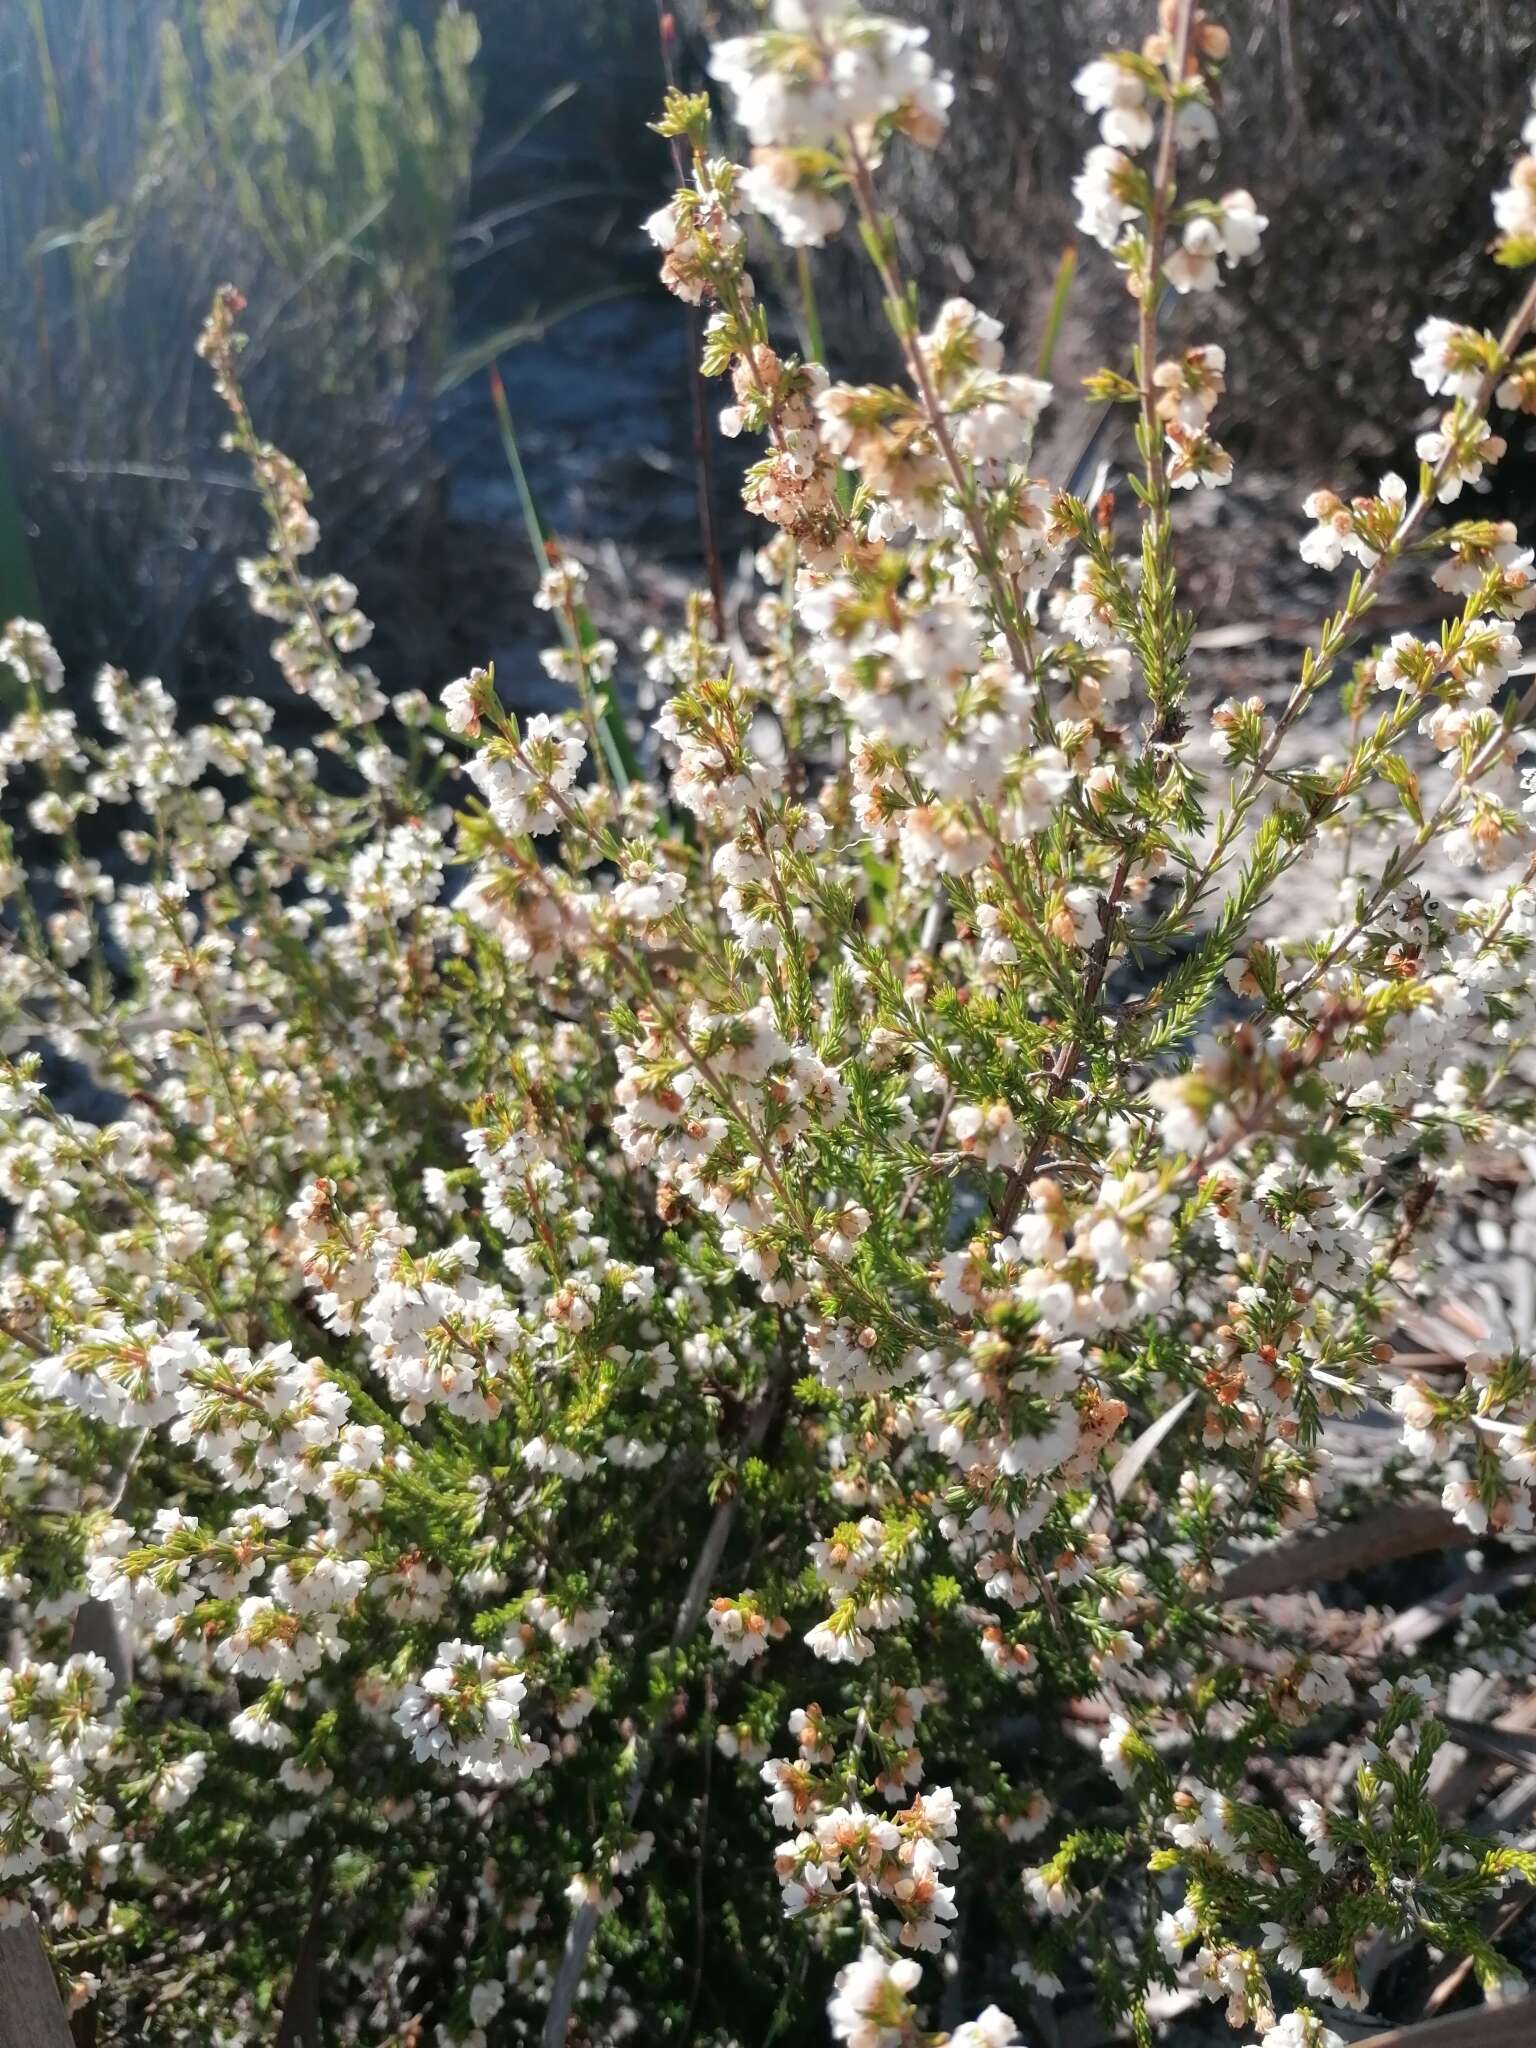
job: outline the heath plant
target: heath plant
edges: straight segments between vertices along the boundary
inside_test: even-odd
[[[570,714],[518,721],[490,671],[391,697],[361,659],[370,631],[349,581],[321,571],[306,479],[258,434],[241,393],[241,297],[222,290],[199,344],[267,510],[267,550],[242,572],[313,738],[287,743],[263,700],[230,696],[188,729],[162,686],[106,669],[76,711],[44,630],[15,620],[0,645],[28,700],[0,737],[7,803],[0,1105],[0,1585],[13,1651],[0,1676],[0,1868],[8,1940],[38,1940],[106,2040],[424,2044],[839,2041],[858,2048],[1049,2039],[1053,2003],[1097,2004],[1103,2037],[1152,2042],[1169,2015],[1211,1999],[1245,2044],[1335,2048],[1340,2011],[1392,1999],[1391,1956],[1429,1950],[1503,2001],[1524,1989],[1492,1930],[1536,1856],[1446,1794],[1448,1678],[1480,1670],[1491,1718],[1536,1682],[1530,1574],[1465,1571],[1417,1632],[1279,1592],[1405,1553],[1530,1545],[1536,1386],[1520,1353],[1410,1358],[1401,1319],[1439,1297],[1458,1192],[1520,1151],[1536,1020],[1536,800],[1527,793],[1520,620],[1536,602],[1531,552],[1472,495],[1536,400],[1536,155],[1518,156],[1494,208],[1514,305],[1501,333],[1426,319],[1415,365],[1438,409],[1411,477],[1307,496],[1299,547],[1334,594],[1283,698],[1191,697],[1192,618],[1178,596],[1179,510],[1233,476],[1219,433],[1227,363],[1200,318],[1232,267],[1262,259],[1263,197],[1209,183],[1227,33],[1187,0],[1077,80],[1097,132],[1076,185],[1082,227],[1125,281],[1135,342],[1089,389],[1127,420],[1128,483],[1089,502],[1033,474],[1032,435],[1052,395],[980,308],[916,304],[880,194],[887,154],[942,146],[951,92],[916,31],[843,0],[775,0],[767,25],[712,52],[747,160],[723,155],[707,98],[673,93],[662,119],[689,179],[649,224],[668,287],[706,315],[705,373],[729,386],[725,431],[751,438],[764,591],[724,640],[704,599],[638,649],[598,637],[575,555],[553,548],[538,596]],[[798,253],[855,228],[879,277],[904,376],[857,387],[779,346],[748,264],[761,222]],[[1375,636],[1374,607],[1417,564],[1443,599],[1434,631]],[[641,675],[662,706],[648,734],[626,729],[616,682]],[[1381,1410],[1368,1488],[1339,1452]]]

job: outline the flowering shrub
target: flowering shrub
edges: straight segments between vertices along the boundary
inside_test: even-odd
[[[42,629],[13,621],[0,648],[30,696],[0,742],[12,788],[0,1184],[12,1215],[0,1296],[2,1591],[23,1650],[0,1678],[0,1872],[13,1933],[35,1908],[77,2000],[100,1999],[119,2039],[313,2039],[402,2042],[824,2039],[895,2048],[938,2024],[966,2048],[1014,2042],[1008,2011],[1091,1985],[1106,2022],[1147,2042],[1183,1987],[1270,2048],[1333,2048],[1330,2009],[1362,2006],[1382,1943],[1429,1942],[1508,1994],[1483,1913],[1536,1859],[1431,1797],[1445,1670],[1470,1658],[1515,1683],[1533,1671],[1527,1615],[1480,1596],[1448,1652],[1400,1657],[1263,1594],[1287,1531],[1331,1525],[1334,1568],[1369,1556],[1382,1500],[1421,1504],[1392,1542],[1530,1537],[1536,1389],[1521,1355],[1415,1372],[1390,1343],[1402,1305],[1435,1290],[1436,1217],[1531,1112],[1519,1060],[1536,1023],[1536,807],[1524,792],[1516,622],[1536,601],[1531,555],[1501,523],[1444,514],[1504,451],[1492,410],[1536,411],[1535,285],[1499,336],[1428,320],[1417,369],[1444,407],[1413,482],[1306,499],[1305,558],[1349,577],[1285,700],[1192,706],[1173,507],[1233,473],[1216,431],[1227,364],[1198,334],[1201,299],[1263,244],[1259,199],[1183,200],[1180,166],[1214,147],[1223,30],[1179,0],[1140,49],[1089,66],[1078,88],[1101,130],[1076,187],[1084,226],[1126,278],[1137,343],[1092,389],[1135,426],[1133,495],[1084,503],[1028,472],[1048,385],[1008,370],[998,323],[957,299],[925,325],[899,271],[876,180],[887,147],[940,141],[949,93],[914,32],[835,0],[777,0],[770,27],[715,50],[751,162],[712,155],[707,102],[674,94],[661,126],[691,151],[692,180],[650,224],[671,289],[708,309],[706,371],[731,381],[726,429],[762,439],[746,497],[775,531],[744,645],[722,645],[703,601],[644,654],[664,707],[637,757],[572,557],[554,555],[540,593],[573,713],[518,724],[490,673],[389,699],[367,666],[355,589],[306,566],[319,540],[302,474],[256,435],[239,388],[239,295],[222,292],[200,344],[267,507],[270,547],[244,574],[285,678],[327,721],[316,745],[281,745],[261,702],[231,697],[186,732],[161,686],[105,671],[80,719]],[[907,382],[852,388],[775,347],[747,265],[747,215],[813,247],[852,214],[883,283]],[[1432,561],[1446,622],[1368,650],[1372,603],[1409,558]],[[1367,1502],[1330,1479],[1340,1417],[1389,1408],[1402,1433]],[[1497,201],[1498,261],[1536,267],[1536,156],[1522,156]],[[1305,727],[1356,643],[1348,752],[1319,758]],[[1287,929],[1288,878],[1322,861],[1341,875],[1334,923]],[[1445,906],[1425,892],[1442,854],[1465,878]],[[110,1106],[71,1114],[82,1068]]]

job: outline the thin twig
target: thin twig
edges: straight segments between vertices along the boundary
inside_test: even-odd
[[[701,364],[704,336],[703,320],[697,308],[689,306],[687,311],[686,330],[692,425],[692,451],[695,469],[701,544],[709,585],[716,636],[723,644],[726,634],[726,609],[713,468],[713,457]],[[675,49],[676,23],[664,0],[657,0],[658,33],[665,77],[668,89],[676,89]],[[680,137],[673,136],[670,147],[678,186],[687,184],[687,171]]]

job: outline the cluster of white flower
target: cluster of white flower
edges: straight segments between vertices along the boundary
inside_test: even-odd
[[[209,1753],[201,1749],[147,1756],[121,1725],[120,1704],[111,1700],[112,1675],[101,1656],[77,1653],[58,1663],[22,1659],[0,1670],[0,1931],[23,1920],[29,1911],[28,1898],[9,1889],[13,1879],[29,1880],[54,1859],[62,1859],[85,1890],[61,1914],[62,1923],[88,1927],[100,1919],[123,1856],[118,1791],[120,1781],[137,1776],[147,1808],[160,1815],[173,1815],[194,1796],[206,1769]],[[39,1906],[52,1885],[33,1898]]]
[[[784,1633],[782,1625],[776,1630],[773,1620],[763,1613],[751,1590],[733,1598],[723,1596],[711,1602],[706,1615],[713,1648],[722,1652],[732,1664],[743,1665],[767,1653],[771,1635]]]
[[[437,1662],[404,1688],[393,1718],[418,1760],[443,1764],[469,1779],[488,1784],[517,1783],[549,1760],[549,1746],[526,1737],[519,1725],[519,1710],[527,1685],[505,1653],[487,1653],[482,1646],[455,1639],[437,1645]]]
[[[904,2048],[923,2037],[918,2017],[908,1997],[920,1981],[920,1967],[909,1959],[889,1959],[876,1948],[867,1948],[839,1972],[828,2010],[833,2037],[851,2048]],[[966,2022],[947,2037],[954,2048],[1013,2048],[1019,2038],[1013,2019],[995,2005],[987,2007],[974,2021]]]
[[[713,47],[709,72],[732,92],[739,120],[753,146],[751,163],[739,180],[743,201],[770,220],[789,247],[818,247],[843,224],[844,210],[828,180],[827,152],[847,137],[856,137],[866,157],[877,161],[880,142],[893,130],[931,148],[942,134],[954,90],[925,51],[925,30],[865,12],[852,0],[773,0],[770,27],[759,34],[726,39]]]
[[[108,1772],[126,1759],[107,1757],[116,1737],[116,1718],[109,1708],[110,1673],[100,1658],[73,1656],[62,1666],[25,1661],[0,1673],[0,1759],[5,1785],[0,1794],[0,1879],[25,1876],[43,1864],[47,1836],[61,1837],[73,1857],[83,1861],[107,1833],[114,1815],[100,1795]]]
[[[873,1814],[856,1805],[836,1805],[814,1810],[809,1823],[775,1849],[775,1863],[786,1912],[792,1916],[819,1912],[851,1893],[876,1908],[885,1906],[895,1917],[899,1945],[930,1952],[939,1950],[957,1913],[953,1886],[944,1877],[959,1862],[953,1839],[957,1831],[955,1801],[949,1787],[935,1787],[888,1815]],[[792,1795],[779,1788],[766,1765],[763,1774],[772,1787],[775,1819],[792,1800]]]
[[[558,829],[560,798],[573,787],[586,752],[586,741],[575,728],[541,714],[531,720],[520,742],[491,743],[477,752],[469,770],[498,827],[510,837],[547,834]]]

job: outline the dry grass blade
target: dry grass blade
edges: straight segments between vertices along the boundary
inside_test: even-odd
[[[1441,1715],[1441,1720],[1458,1745],[1467,1750],[1524,1768],[1536,1761],[1536,1736],[1519,1730],[1474,1722],[1452,1715]]]
[[[1400,1344],[1395,1344],[1395,1361],[1440,1369],[1463,1366],[1469,1357],[1489,1344],[1491,1336],[1486,1320],[1470,1305],[1447,1297],[1433,1315],[1406,1304],[1397,1313],[1394,1337],[1406,1336],[1424,1349],[1410,1360]]]
[[[37,1922],[30,1913],[16,1926],[0,1929],[0,2048],[72,2048],[72,2034]]]
[[[1482,2006],[1470,2011],[1414,2023],[1358,2038],[1358,2048],[1529,2048],[1536,2039],[1536,2002],[1526,1999],[1501,2007]]]
[[[1479,1539],[1440,1507],[1426,1503],[1398,1503],[1323,1535],[1295,1538],[1241,1561],[1223,1575],[1218,1592],[1224,1601],[1252,1597],[1285,1590],[1312,1581],[1340,1578],[1359,1570],[1408,1556],[1471,1546]]]
[[[1197,651],[1229,651],[1275,641],[1306,641],[1315,630],[1315,617],[1298,612],[1255,621],[1241,621],[1197,631],[1191,638],[1191,648]],[[1430,605],[1420,600],[1381,605],[1377,611],[1378,622],[1387,627],[1410,625],[1438,617],[1444,608],[1438,599]]]
[[[1472,1745],[1456,1734],[1452,1739],[1469,1752],[1431,1793],[1432,1803],[1441,1819],[1458,1819],[1465,1813],[1499,1763],[1512,1760],[1505,1755],[1491,1756],[1485,1747],[1479,1754],[1471,1754]],[[1493,1724],[1499,1733],[1506,1736],[1536,1730],[1536,1693],[1532,1693]],[[1517,1759],[1522,1767],[1530,1762],[1529,1756]]]
[[[1145,1429],[1125,1451],[1115,1465],[1109,1481],[1109,1492],[1117,1504],[1123,1502],[1136,1480],[1159,1447],[1173,1431],[1194,1402],[1195,1394],[1191,1391]]]
[[[1467,1598],[1474,1594],[1492,1596],[1529,1583],[1536,1574],[1536,1563],[1523,1562],[1496,1573],[1477,1572],[1469,1573],[1429,1599],[1399,1613],[1389,1625],[1388,1638],[1394,1649],[1411,1650],[1419,1647],[1459,1614]]]
[[[1528,1829],[1536,1810],[1536,1771],[1527,1771],[1513,1779],[1491,1799],[1478,1815],[1475,1824],[1479,1832],[1494,1834],[1505,1832],[1519,1833]]]

